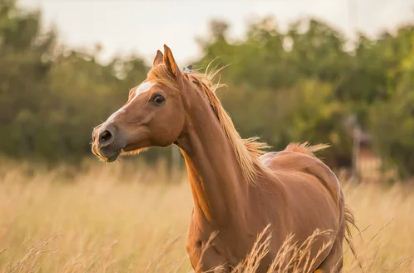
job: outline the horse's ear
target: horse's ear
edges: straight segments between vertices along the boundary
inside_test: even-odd
[[[155,66],[161,64],[163,61],[163,55],[161,51],[159,50],[158,49],[155,57],[153,61],[153,66]]]
[[[180,71],[174,59],[171,49],[166,45],[164,45],[164,52],[163,61],[166,66],[173,76],[177,77],[180,75]]]

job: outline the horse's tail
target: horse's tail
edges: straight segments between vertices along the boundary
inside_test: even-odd
[[[344,209],[344,217],[345,223],[344,221],[345,227],[345,240],[351,251],[358,265],[362,272],[365,272],[362,265],[361,260],[360,260],[354,245],[352,241],[352,235],[351,228],[355,228],[360,234],[360,231],[358,227],[355,222],[355,218],[351,210],[345,204]]]

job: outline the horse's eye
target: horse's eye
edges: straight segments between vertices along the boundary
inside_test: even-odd
[[[152,102],[156,105],[161,105],[165,102],[165,98],[160,94],[155,94],[151,99]]]

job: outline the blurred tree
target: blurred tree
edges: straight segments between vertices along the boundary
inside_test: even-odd
[[[89,144],[91,129],[100,121],[122,104],[127,99],[128,89],[144,79],[147,68],[141,59],[133,57],[126,60],[114,59],[109,65],[102,65],[95,60],[96,53],[89,54],[60,49],[55,46],[55,32],[42,33],[40,25],[41,18],[39,12],[26,12],[19,9],[13,1],[1,1],[0,8],[0,62],[2,66],[0,73],[0,150],[7,155],[21,157],[26,156],[45,159],[49,161],[62,160],[76,160],[89,153]]]
[[[350,66],[352,56],[344,50],[344,38],[336,31],[325,24],[313,20],[297,22],[290,27],[286,34],[279,32],[273,18],[265,18],[249,26],[245,39],[230,43],[224,32],[213,31],[209,40],[203,40],[201,44],[205,56],[198,62],[201,67],[206,65],[217,56],[216,66],[231,66],[223,70],[223,81],[230,84],[230,90],[222,94],[223,102],[244,136],[258,135],[274,147],[281,148],[292,141],[305,141],[331,143],[336,147],[326,152],[325,156],[331,164],[337,166],[350,165],[351,153],[351,140],[343,125],[347,109],[337,102],[336,90],[343,80],[343,73]],[[219,24],[215,22],[212,28]]]
[[[374,148],[386,161],[398,166],[401,174],[414,174],[410,151],[414,144],[411,140],[414,134],[411,96],[413,85],[413,60],[414,26],[404,26],[399,28],[395,34],[384,33],[377,39],[371,39],[361,34],[353,49],[349,48],[343,35],[329,26],[317,20],[300,20],[290,26],[285,33],[280,32],[272,18],[265,18],[249,26],[246,36],[242,40],[232,41],[227,36],[227,24],[215,22],[212,26],[211,36],[200,43],[204,54],[198,62],[201,68],[216,58],[214,63],[219,66],[231,65],[222,71],[223,81],[229,84],[230,90],[222,94],[223,102],[244,136],[258,135],[275,147],[281,148],[291,141],[305,141],[331,143],[333,147],[324,154],[330,164],[337,166],[351,166],[352,134],[345,121],[353,116],[361,128],[370,134],[375,144]],[[391,132],[384,134],[384,130]]]
[[[370,114],[370,125],[375,145],[377,149],[389,165],[398,169],[401,175],[406,177],[414,175],[414,90],[414,27],[404,27],[400,29],[395,37],[388,36],[386,41],[382,40],[381,43],[386,42],[392,52],[390,58],[391,65],[386,66],[388,79],[387,98],[375,104],[372,108]]]
[[[9,155],[22,155],[35,151],[34,136],[42,123],[39,114],[44,106],[41,94],[48,96],[47,76],[51,66],[51,60],[54,41],[54,32],[40,34],[40,16],[38,12],[25,12],[17,8],[14,1],[7,0],[0,3],[0,62],[2,67],[0,74],[0,150]]]
[[[345,38],[340,33],[324,23],[312,19],[310,20],[302,20],[295,23],[288,29],[287,36],[292,44],[291,49],[288,53],[291,65],[288,67],[297,70],[297,78],[303,77],[317,79],[315,80],[330,82],[336,85],[339,84],[343,77],[343,72],[349,68],[350,60],[350,55],[344,49]]]
[[[210,36],[199,38],[202,55],[196,62],[201,68],[214,68],[228,66],[220,74],[222,82],[228,84],[228,90],[219,94],[225,107],[230,113],[243,137],[258,135],[276,149],[280,149],[290,142],[330,143],[333,147],[324,152],[323,157],[333,166],[351,166],[352,139],[345,121],[353,116],[364,132],[370,133],[376,151],[391,165],[396,166],[402,175],[409,176],[414,174],[413,156],[411,152],[414,148],[414,25],[401,26],[394,34],[385,33],[373,40],[361,34],[352,48],[342,34],[325,23],[312,19],[296,21],[282,33],[271,16],[251,23],[242,39],[236,40],[229,37],[229,25],[222,21],[212,21],[210,28]],[[102,121],[126,100],[129,89],[144,79],[148,68],[141,58],[134,56],[126,58],[116,57],[107,64],[98,63],[99,45],[96,51],[87,53],[71,50],[56,46],[56,32],[40,30],[41,13],[19,9],[14,0],[2,0],[0,4],[0,129],[0,152],[9,156],[39,158],[50,161],[69,160],[76,161],[89,153],[89,140],[92,127]],[[150,159],[165,154],[164,150],[157,150],[145,158]]]

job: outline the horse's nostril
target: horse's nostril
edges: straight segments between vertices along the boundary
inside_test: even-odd
[[[106,130],[104,130],[104,131],[100,133],[99,138],[99,142],[102,144],[108,143],[112,138],[112,135],[110,131]]]

